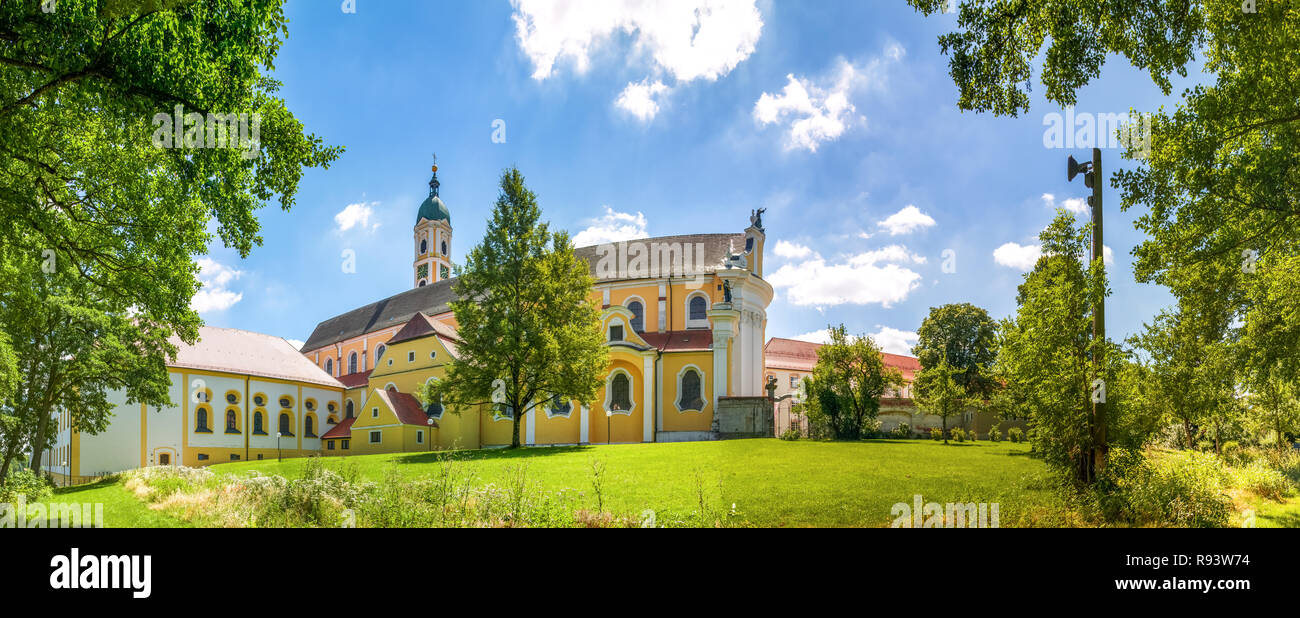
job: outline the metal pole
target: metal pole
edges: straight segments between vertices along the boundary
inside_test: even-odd
[[[1102,259],[1102,272],[1104,273],[1103,206],[1103,189],[1104,177],[1102,171],[1101,148],[1094,148],[1091,173],[1093,178],[1092,187],[1093,192],[1091,201],[1093,225],[1092,246],[1092,260]],[[1107,423],[1104,399],[1093,404],[1094,443],[1093,450],[1093,467],[1094,477],[1105,467],[1107,451],[1106,443],[1107,435]],[[1095,350],[1093,361],[1095,378],[1100,379],[1105,362],[1105,301],[1104,296],[1097,297],[1093,315],[1093,331]]]

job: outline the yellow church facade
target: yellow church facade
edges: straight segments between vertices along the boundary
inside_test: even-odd
[[[522,415],[520,437],[525,445],[621,443],[714,439],[718,434],[718,408],[729,400],[762,397],[766,311],[774,291],[762,278],[765,235],[760,211],[750,213],[749,226],[735,233],[683,235],[616,242],[576,249],[596,280],[591,299],[602,308],[601,322],[610,362],[595,397],[586,406],[577,401],[546,401]],[[441,379],[458,356],[456,322],[448,304],[455,299],[450,257],[452,230],[449,210],[440,198],[436,167],[428,198],[419,207],[414,228],[412,289],[320,322],[301,350],[305,357],[344,386],[341,422],[322,437],[322,454],[334,455],[503,446],[510,444],[513,430],[512,412],[483,405],[450,411],[437,402],[421,402],[414,396],[426,382]]]

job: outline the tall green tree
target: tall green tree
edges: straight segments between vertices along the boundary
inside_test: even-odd
[[[142,400],[154,401],[155,387],[167,377],[162,355],[175,354],[166,342],[172,332],[190,344],[198,337],[199,316],[188,306],[199,286],[195,259],[217,238],[244,257],[261,241],[255,211],[274,199],[285,211],[292,207],[304,168],[327,167],[342,151],[307,133],[276,95],[279,84],[267,76],[287,29],[281,0],[108,1],[61,0],[54,2],[0,2],[0,224],[5,278],[0,284],[0,320],[15,347],[14,363],[21,371],[22,391],[2,403],[7,444],[14,435],[38,456],[48,441],[49,404],[69,407],[76,427],[93,432],[103,389],[122,387]]]
[[[937,364],[922,368],[922,374],[928,387],[916,395],[917,406],[921,411],[941,417],[944,444],[948,444],[948,418],[962,414],[966,409],[967,403],[971,395],[961,381],[964,372],[962,368],[950,365],[947,360],[941,358]],[[918,376],[918,383],[922,379]]]
[[[600,311],[592,297],[593,280],[587,264],[576,256],[566,231],[552,232],[542,218],[535,194],[526,187],[520,170],[512,168],[501,174],[500,189],[483,241],[469,252],[454,289],[459,299],[451,303],[462,341],[458,345],[458,358],[449,366],[445,379],[435,382],[422,396],[429,401],[441,396],[445,404],[460,407],[488,402],[513,416],[512,447],[520,447],[520,424],[524,415],[558,398],[587,404],[593,399],[608,368],[608,354],[600,324]]]
[[[1162,93],[1172,92],[1172,75],[1187,76],[1189,63],[1206,83],[1186,89],[1175,109],[1154,111],[1145,127],[1151,138],[1124,153],[1136,167],[1115,173],[1110,184],[1122,190],[1122,209],[1143,208],[1135,223],[1148,237],[1135,250],[1137,280],[1167,285],[1189,312],[1212,312],[1225,305],[1244,325],[1239,355],[1256,367],[1300,357],[1300,308],[1291,300],[1300,282],[1300,201],[1294,188],[1300,183],[1300,85],[1300,13],[1292,2],[1224,0],[1155,0],[1147,2],[1078,2],[1074,0],[1027,0],[1011,2],[960,1],[957,30],[938,37],[941,50],[950,56],[950,73],[960,93],[957,105],[962,109],[1014,116],[1028,111],[1036,64],[1047,101],[1064,107],[1076,104],[1078,89],[1100,75],[1107,59],[1116,56],[1148,74]],[[942,13],[949,0],[907,0],[926,16]]]
[[[167,356],[176,349],[168,340],[171,330],[132,313],[130,307],[97,296],[96,286],[78,276],[71,264],[57,265],[47,274],[22,254],[15,255],[0,250],[0,328],[12,338],[14,355],[19,361],[22,378],[3,405],[7,417],[0,440],[0,478],[4,478],[16,456],[25,450],[31,454],[30,467],[38,472],[42,454],[55,440],[54,421],[61,410],[69,413],[71,429],[95,435],[111,422],[114,407],[107,398],[110,391],[124,389],[128,401],[160,405],[167,403],[170,380],[166,370]]]
[[[1107,366],[1097,375],[1091,360],[1104,343],[1094,343],[1091,334],[1092,306],[1107,291],[1100,257],[1087,266],[1084,257],[1087,228],[1075,228],[1073,216],[1061,209],[1054,220],[1040,235],[1043,255],[1018,289],[1016,317],[1002,322],[998,370],[1008,378],[1007,388],[1018,389],[1014,399],[1024,403],[1035,449],[1044,454],[1045,460],[1060,469],[1070,471],[1076,480],[1087,483],[1096,479],[1093,449],[1105,447],[1091,418],[1095,374],[1108,383],[1112,377]],[[1114,353],[1102,356],[1107,359],[1119,355]]]
[[[997,352],[997,324],[985,310],[968,303],[960,303],[931,308],[918,331],[918,342],[913,351],[923,368],[945,364],[957,371],[955,378],[968,394],[979,397],[991,397],[995,384],[991,375]],[[943,376],[942,372],[927,374],[923,371],[914,384],[914,390],[920,391],[928,387],[927,381],[930,376]]]
[[[828,326],[830,341],[818,349],[818,360],[813,370],[809,396],[812,407],[824,417],[835,439],[859,439],[870,421],[878,416],[881,398],[885,393],[900,387],[902,383],[900,371],[884,364],[880,349],[868,335],[849,337],[845,325]]]

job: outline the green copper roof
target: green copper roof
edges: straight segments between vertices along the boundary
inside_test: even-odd
[[[427,219],[432,221],[439,220],[444,220],[450,223],[450,217],[448,209],[439,196],[430,194],[422,203],[419,208],[417,218],[417,223],[422,219]]]

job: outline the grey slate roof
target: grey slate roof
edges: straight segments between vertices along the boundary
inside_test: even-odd
[[[320,322],[301,349],[304,353],[377,330],[406,323],[418,312],[431,317],[450,311],[449,303],[457,299],[451,288],[457,279],[451,278],[422,287],[418,287]],[[745,234],[725,234],[694,234],[641,239],[627,242],[658,243],[680,243],[683,248],[689,247],[693,259],[696,255],[695,246],[697,242],[703,246],[703,272],[713,272],[720,267],[732,245],[737,253],[744,250]],[[598,261],[601,256],[600,246],[577,247],[574,254],[588,262],[591,275],[595,276]],[[611,282],[618,278],[606,278]]]

